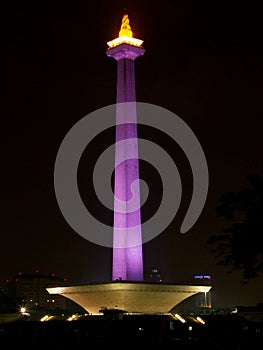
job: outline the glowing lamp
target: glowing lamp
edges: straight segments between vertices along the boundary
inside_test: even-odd
[[[26,308],[25,307],[21,307],[20,310],[20,311],[22,314],[26,312]]]

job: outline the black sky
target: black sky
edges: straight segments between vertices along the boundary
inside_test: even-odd
[[[136,61],[137,100],[158,105],[171,110],[178,115],[191,127],[203,147],[209,167],[210,185],[206,205],[197,223],[186,235],[180,235],[178,229],[181,215],[158,237],[144,246],[145,271],[158,266],[165,281],[179,282],[192,280],[194,274],[210,273],[213,277],[213,301],[215,306],[252,305],[263,301],[262,280],[258,279],[242,287],[240,273],[229,274],[225,269],[217,267],[215,257],[209,252],[210,248],[206,242],[209,235],[219,232],[223,224],[216,217],[217,198],[226,191],[237,191],[248,185],[246,176],[252,174],[263,175],[262,158],[262,87],[263,69],[262,15],[257,1],[179,1],[77,1],[48,1],[10,2],[1,12],[1,126],[2,155],[1,184],[1,224],[0,285],[19,271],[29,273],[38,268],[44,273],[53,272],[62,277],[66,276],[73,284],[111,279],[111,250],[86,241],[70,228],[58,208],[53,187],[53,172],[56,155],[61,142],[68,131],[77,121],[96,109],[115,103],[116,83],[116,62],[106,56],[107,41],[117,37],[122,16],[127,10],[135,36],[144,40],[145,55]],[[165,146],[177,153],[167,140]],[[187,172],[184,164],[180,164],[182,173]]]

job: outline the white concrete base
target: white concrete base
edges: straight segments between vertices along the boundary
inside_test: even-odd
[[[208,292],[212,286],[182,285],[159,283],[132,282],[126,281],[112,281],[110,282],[62,287],[58,287],[46,288],[50,294],[59,294],[77,303],[91,314],[99,314],[101,309],[106,308],[123,310],[129,312],[136,312],[149,314],[158,313],[165,313],[169,312],[182,301],[195,294]]]

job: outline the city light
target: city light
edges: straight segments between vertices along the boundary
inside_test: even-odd
[[[198,316],[196,319],[200,322],[200,323],[205,324],[205,322],[202,318]]]
[[[195,275],[194,278],[197,279],[207,279],[208,280],[212,278],[211,275]]]
[[[25,307],[21,307],[20,309],[20,313],[24,314],[25,312],[26,314],[26,308]]]
[[[186,321],[185,319],[178,314],[173,315],[180,321],[183,323],[187,322]]]

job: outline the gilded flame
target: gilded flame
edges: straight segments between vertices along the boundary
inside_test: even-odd
[[[123,36],[132,38],[133,37],[133,33],[131,29],[131,27],[129,23],[129,19],[127,14],[125,14],[122,19],[121,29],[120,29],[119,33],[119,37],[123,37]]]
[[[131,29],[131,27],[129,23],[129,19],[127,14],[125,14],[122,19],[121,27],[119,33],[119,37],[108,42],[107,43],[110,49],[111,48],[116,47],[122,44],[126,44],[138,47],[141,47],[143,40],[137,39],[133,37],[133,33]]]

